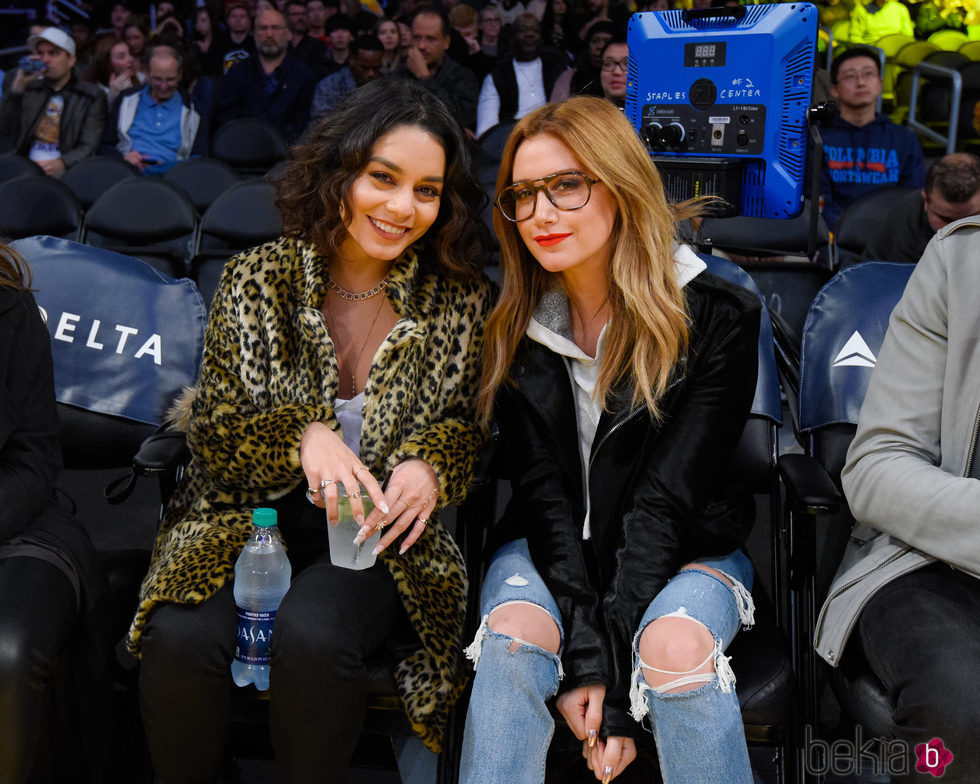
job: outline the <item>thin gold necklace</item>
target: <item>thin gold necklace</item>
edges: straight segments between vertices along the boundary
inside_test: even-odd
[[[356,383],[355,372],[363,353],[381,313],[385,300],[383,297],[380,301],[373,318],[354,360],[353,365],[346,363],[349,371],[351,386],[351,393],[349,399],[353,400],[356,396]],[[332,322],[332,312],[330,308],[329,297],[327,295],[326,300],[327,311]],[[339,347],[335,342],[336,352],[339,360],[343,359]],[[370,297],[364,297],[361,299],[367,299]],[[387,283],[387,279],[382,282]]]
[[[391,273],[386,276],[373,288],[363,292],[350,292],[340,286],[328,273],[328,277],[327,281],[330,288],[346,300],[353,301],[361,301],[371,299],[384,291],[390,281]]]

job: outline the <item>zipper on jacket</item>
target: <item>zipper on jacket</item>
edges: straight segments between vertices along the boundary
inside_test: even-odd
[[[864,580],[871,575],[887,566],[910,551],[911,547],[905,547],[888,558],[872,570],[865,572],[854,579],[841,586],[826,598],[817,619],[815,627],[813,646],[818,647],[820,637],[821,637],[827,609],[830,603],[835,599],[855,585]]]
[[[629,422],[642,412],[646,411],[645,406],[641,406],[632,410],[625,418],[614,424],[593,449],[589,461],[587,474],[590,473],[597,454],[599,450],[603,445],[616,431]],[[661,396],[662,397],[670,390],[684,380],[684,376],[676,379],[667,386]]]
[[[972,437],[969,450],[965,473],[967,477],[971,476],[978,438],[978,434],[980,434],[980,408],[979,406],[975,420]]]

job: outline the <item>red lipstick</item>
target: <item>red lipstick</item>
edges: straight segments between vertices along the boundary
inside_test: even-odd
[[[570,233],[565,233],[561,234],[540,235],[533,238],[539,245],[547,247],[557,244],[569,236],[570,236]]]

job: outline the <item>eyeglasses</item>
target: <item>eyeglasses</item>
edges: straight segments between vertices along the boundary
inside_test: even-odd
[[[624,59],[622,60],[603,60],[601,64],[601,70],[604,72],[613,72],[618,69],[628,73],[628,59]]]
[[[590,199],[592,186],[601,181],[577,171],[565,171],[534,180],[519,182],[502,190],[497,196],[496,204],[502,215],[512,222],[520,222],[531,218],[535,211],[538,193],[543,190],[549,200],[558,210],[571,211],[584,207]]]
[[[848,72],[838,75],[838,82],[855,82],[859,79],[866,81],[870,81],[878,79],[879,75],[878,71],[870,68],[859,72],[855,71]]]

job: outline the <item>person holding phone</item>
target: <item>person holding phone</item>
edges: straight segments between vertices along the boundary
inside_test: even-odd
[[[511,482],[512,498],[491,536],[492,557],[482,586],[480,630],[467,652],[477,668],[465,728],[461,767],[462,784],[541,784],[554,723],[546,703],[557,695],[556,707],[583,745],[582,754],[598,780],[607,782],[620,775],[636,756],[635,742],[648,715],[665,784],[704,782],[749,784],[753,781],[731,667],[723,652],[740,627],[753,624],[752,566],[740,548],[753,520],[752,496],[729,485],[726,474],[750,409],[755,389],[760,302],[753,294],[707,273],[704,262],[677,239],[677,222],[699,213],[698,202],[670,206],[649,154],[622,113],[610,102],[589,96],[542,107],[518,121],[507,143],[498,178],[494,224],[501,246],[502,295],[487,324],[480,410],[483,423],[495,419],[500,435],[499,465]]]
[[[48,175],[57,176],[63,174],[66,169],[97,153],[106,121],[107,103],[104,92],[95,85],[83,81],[75,75],[75,43],[67,33],[56,27],[49,27],[27,41],[33,56],[18,71],[0,100],[0,136],[15,138],[14,153],[33,159]]]
[[[182,71],[182,56],[171,46],[160,45],[153,48],[149,61],[148,84],[128,90],[121,95],[114,105],[103,143],[103,154],[117,154],[145,174],[163,174],[176,163],[192,155],[206,155],[208,146],[207,118],[203,118],[188,94],[179,87]]]
[[[189,414],[190,464],[165,516],[130,635],[130,648],[143,654],[140,675],[141,706],[155,770],[161,782],[210,782],[219,771],[229,727],[230,669],[237,626],[231,579],[234,562],[251,531],[251,511],[258,506],[276,507],[294,576],[275,618],[270,667],[270,724],[279,782],[342,782],[363,723],[370,670],[364,660],[386,651],[391,658],[405,713],[422,742],[438,751],[450,705],[461,690],[456,667],[465,613],[465,567],[452,537],[438,520],[438,508],[459,503],[467,492],[484,432],[474,422],[484,321],[492,305],[493,288],[481,272],[490,238],[481,221],[482,191],[473,174],[466,139],[446,104],[415,83],[392,79],[367,83],[312,129],[306,141],[297,146],[277,191],[286,236],[230,259],[212,304],[199,383]],[[374,566],[358,571],[331,564],[327,527],[338,520],[338,485],[346,490],[362,542],[380,532]],[[375,508],[366,515],[358,484],[363,485]]]

